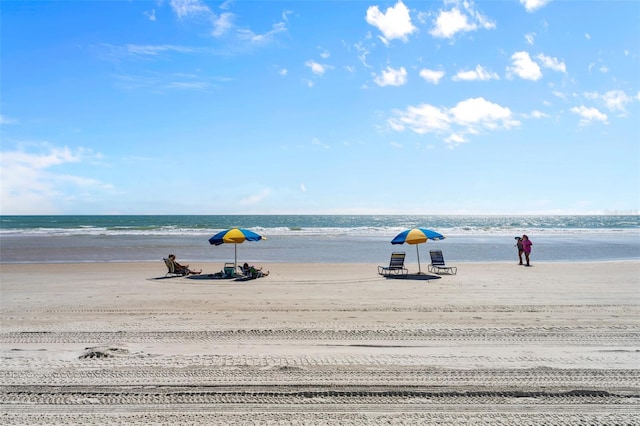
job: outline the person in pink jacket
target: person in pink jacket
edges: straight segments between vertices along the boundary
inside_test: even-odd
[[[522,245],[525,256],[526,262],[526,266],[530,266],[530,256],[532,243],[529,239],[527,235],[523,235],[522,238]]]

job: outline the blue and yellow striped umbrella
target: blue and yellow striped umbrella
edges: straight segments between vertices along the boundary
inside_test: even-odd
[[[420,259],[419,257],[418,244],[424,243],[430,240],[443,240],[445,237],[441,234],[431,230],[424,228],[412,228],[404,231],[397,235],[391,242],[393,244],[404,244],[404,243],[416,245],[417,256],[419,268],[419,274],[421,274]]]
[[[226,243],[233,243],[235,252],[234,265],[237,270],[237,244],[243,243],[245,241],[257,241],[265,239],[264,237],[252,231],[241,228],[230,228],[232,229],[225,230],[218,233],[209,239],[209,244],[217,246]]]

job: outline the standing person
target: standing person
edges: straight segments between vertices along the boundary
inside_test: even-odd
[[[522,238],[522,243],[523,249],[525,256],[526,262],[526,266],[530,266],[530,257],[531,247],[533,243],[530,241],[527,235],[523,235]]]
[[[523,265],[523,258],[522,258],[524,251],[523,247],[522,238],[520,237],[515,237],[516,241],[516,246],[518,250],[519,264],[519,265]]]

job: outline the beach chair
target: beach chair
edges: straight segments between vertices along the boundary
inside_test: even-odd
[[[162,258],[168,270],[164,277],[177,277],[186,275],[186,273],[184,273],[176,271],[174,262],[170,259],[166,258]]]
[[[391,255],[389,265],[388,267],[382,266],[378,266],[378,273],[383,276],[394,275],[408,275],[408,269],[404,268],[405,252],[393,252]]]
[[[439,274],[443,271],[449,274],[457,274],[457,267],[451,266],[446,265],[444,259],[443,255],[441,250],[432,250],[430,252],[431,262],[428,266],[428,271],[434,273]]]

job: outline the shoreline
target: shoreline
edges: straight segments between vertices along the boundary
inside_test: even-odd
[[[148,265],[157,264],[162,265],[162,259],[157,260],[138,260],[134,261],[116,260],[111,260],[99,261],[95,260],[75,261],[30,261],[18,262],[16,261],[0,262],[0,267],[4,265],[8,266],[15,265],[26,265],[39,267],[45,265],[70,265],[74,264],[89,265],[98,265],[102,264],[115,265],[125,265],[129,266],[138,265]],[[625,259],[583,260],[557,260],[531,261],[532,266],[550,264],[573,264],[614,263],[636,263],[640,262],[640,258],[623,258]],[[286,261],[267,261],[260,264],[287,265],[366,265],[375,267],[380,266],[385,266],[385,262],[357,262],[347,261],[343,262],[327,261],[319,261],[315,262],[305,261],[298,262]],[[517,258],[513,260],[492,260],[484,262],[473,260],[458,260],[446,263],[469,265],[489,265],[493,264],[506,265],[513,264],[517,266]],[[181,263],[188,263],[200,270],[201,265],[211,266],[220,265],[220,269],[224,263],[233,263],[233,260],[226,262],[222,261],[218,262],[179,259]],[[421,264],[424,269],[431,262],[428,257],[425,259],[421,259]],[[414,263],[417,269],[417,263],[410,260],[404,264],[410,264]],[[245,263],[238,260],[238,264]]]

